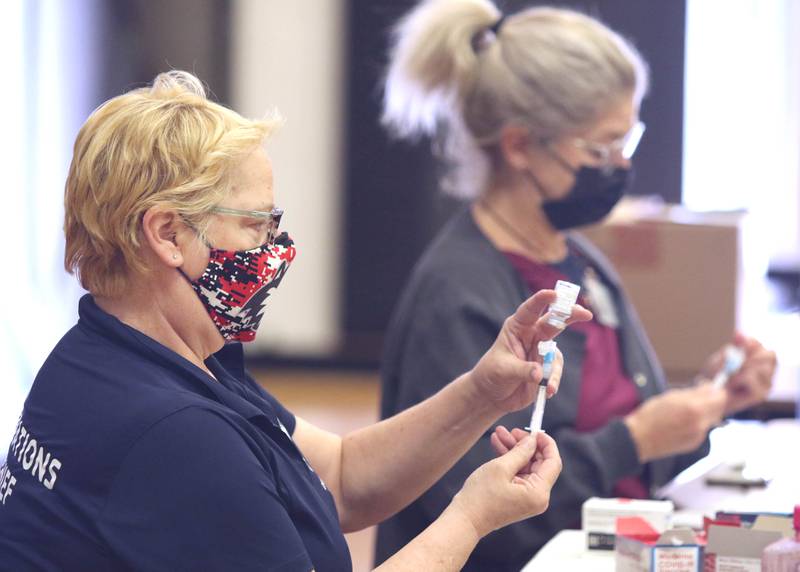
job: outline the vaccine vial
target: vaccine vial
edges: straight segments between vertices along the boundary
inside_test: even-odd
[[[794,509],[793,521],[794,533],[794,538],[784,538],[769,545],[764,549],[762,556],[762,565],[761,570],[764,572],[795,572],[800,570],[800,505],[796,505]]]
[[[576,302],[580,291],[580,286],[566,281],[559,280],[556,284],[555,289],[557,296],[556,301],[551,304],[548,310],[549,315],[547,321],[551,325],[561,328],[565,327],[566,320],[571,316],[572,308]]]

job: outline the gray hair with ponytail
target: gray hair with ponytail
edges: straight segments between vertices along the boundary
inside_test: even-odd
[[[491,0],[424,0],[399,22],[394,31],[390,63],[386,78],[382,122],[395,136],[409,140],[424,135],[434,136],[439,154],[453,167],[443,182],[445,192],[468,199],[481,194],[491,174],[491,149],[497,144],[503,127],[513,123],[527,126],[538,138],[555,138],[581,130],[604,114],[621,97],[632,95],[638,105],[648,87],[648,67],[632,44],[597,20],[573,10],[544,7],[530,8],[504,19],[499,29],[492,29],[502,16]]]

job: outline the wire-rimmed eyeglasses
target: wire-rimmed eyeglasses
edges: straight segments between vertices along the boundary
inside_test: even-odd
[[[598,163],[602,167],[608,167],[613,166],[614,160],[618,157],[627,160],[631,158],[635,152],[640,142],[645,130],[645,124],[641,121],[637,121],[624,136],[610,143],[601,143],[590,141],[580,138],[572,139],[572,143],[576,146],[587,151],[594,156]]]

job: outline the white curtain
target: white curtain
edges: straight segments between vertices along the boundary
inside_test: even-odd
[[[4,0],[0,5],[0,51],[8,56],[4,63],[4,85],[0,93],[3,102],[5,131],[3,139],[3,223],[0,227],[0,242],[3,253],[0,287],[3,302],[0,323],[0,459],[4,455],[25,397],[37,371],[52,348],[67,329],[75,323],[77,303],[81,291],[75,279],[63,271],[63,189],[75,134],[95,104],[96,76],[99,72],[96,18],[100,15],[103,0]]]

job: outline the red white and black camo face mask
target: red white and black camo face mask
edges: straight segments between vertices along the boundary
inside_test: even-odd
[[[210,248],[210,258],[204,273],[196,280],[188,279],[223,338],[228,341],[248,342],[254,339],[269,295],[280,283],[296,255],[296,248],[287,233],[283,232],[272,242],[250,250],[235,251]]]

